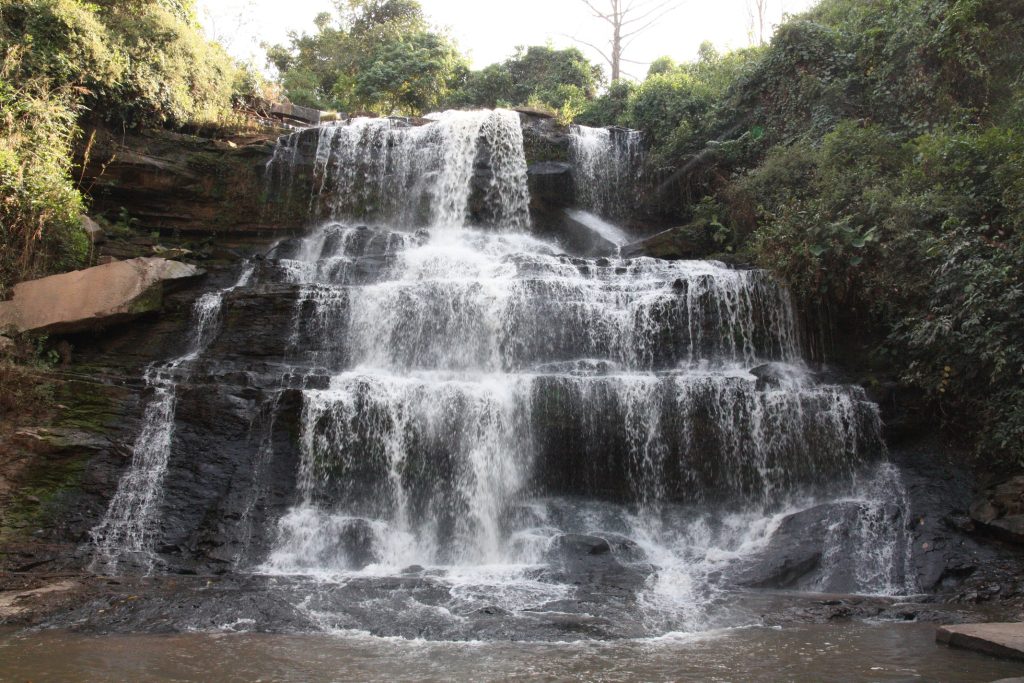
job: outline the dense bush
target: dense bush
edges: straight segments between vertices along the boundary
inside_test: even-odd
[[[75,95],[66,89],[52,90],[45,80],[16,83],[9,75],[20,68],[17,52],[9,51],[0,63],[0,298],[4,297],[9,286],[20,279],[76,267],[83,263],[88,251],[88,244],[79,220],[83,200],[70,179],[71,147],[77,133]]]
[[[226,118],[242,87],[251,88],[250,80],[219,46],[205,39],[195,19],[191,0],[101,0],[93,4],[74,0],[0,0],[0,298],[16,280],[82,266],[89,249],[80,221],[84,201],[71,178],[72,150],[82,117],[119,126],[162,125],[177,127]]]
[[[0,31],[7,46],[18,49],[23,56],[18,72],[10,76],[17,81],[43,77],[54,85],[79,87],[86,108],[99,120],[125,125],[181,125],[199,120],[212,120],[230,111],[239,66],[219,46],[207,40],[192,17],[191,7],[176,0],[166,0],[89,4],[74,0],[0,0]]]
[[[863,338],[877,367],[920,389],[939,411],[946,425],[971,438],[988,463],[1024,463],[1024,293],[1022,192],[1024,188],[1024,131],[1019,113],[1024,54],[1004,47],[1024,41],[1024,8],[980,1],[854,3],[830,0],[793,26],[804,31],[804,41],[784,30],[747,84],[740,80],[732,99],[753,98],[742,88],[775,83],[774,95],[759,100],[753,119],[769,130],[765,154],[744,160],[750,171],[734,168],[735,180],[720,192],[738,207],[754,204],[759,214],[748,247],[754,259],[777,270],[791,285],[807,311],[824,311],[839,335]],[[772,64],[789,63],[806,43],[817,75],[787,85],[769,78]]]
[[[114,51],[121,56],[125,65],[117,83],[91,102],[96,112],[104,120],[132,125],[175,125],[214,120],[230,112],[239,67],[220,45],[208,41],[194,22],[187,21],[160,3],[144,3],[140,7],[115,3],[103,15]]]

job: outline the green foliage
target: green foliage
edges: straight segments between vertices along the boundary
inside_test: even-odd
[[[769,46],[720,56],[706,45],[697,60],[686,65],[657,59],[644,83],[598,97],[578,119],[591,125],[618,124],[642,129],[650,148],[648,176],[657,180],[680,220],[699,227],[723,250],[733,249],[784,277],[813,326],[831,328],[845,354],[858,347],[877,371],[920,390],[948,427],[973,440],[988,463],[1024,464],[1024,208],[1024,52],[1007,47],[1024,44],[1024,4],[988,0],[823,0],[816,9],[783,23]]]
[[[918,387],[942,409],[948,423],[976,431],[981,449],[1006,461],[1019,460],[1024,406],[1024,224],[1024,131],[997,127],[964,131],[944,129],[903,142],[879,125],[845,121],[816,146],[805,143],[773,149],[760,167],[737,181],[737,193],[756,199],[762,216],[750,246],[754,257],[783,276],[807,307],[827,307],[842,311],[848,325],[869,329],[879,345],[875,352],[892,364],[904,381]]]
[[[1021,461],[1024,441],[1024,268],[1024,130],[993,127],[980,132],[936,133],[916,140],[917,162],[904,172],[906,200],[930,229],[920,245],[927,268],[919,272],[926,298],[897,323],[890,339],[904,349],[910,361],[903,378],[925,390],[941,406],[950,422],[971,429],[973,420],[980,420],[980,446],[988,456]]]
[[[67,89],[51,90],[47,82],[39,79],[17,84],[9,76],[20,69],[18,53],[12,50],[4,55],[0,68],[0,298],[16,281],[80,266],[88,254],[88,243],[79,218],[83,210],[83,202],[70,177],[71,147],[76,135],[76,97]]]
[[[31,417],[54,410],[55,386],[48,375],[61,360],[60,352],[49,345],[46,335],[21,334],[14,337],[13,348],[0,353],[0,420],[14,422],[20,418]]]
[[[16,67],[10,67],[9,78],[16,81],[25,81],[35,78],[44,78],[55,84],[78,86],[98,90],[118,80],[124,68],[123,60],[110,50],[109,35],[94,6],[89,6],[75,0],[1,0],[0,5],[0,33],[7,50],[17,51],[19,58]]]
[[[646,142],[653,152],[653,163],[662,165],[687,154],[696,152],[709,139],[714,137],[720,121],[720,108],[725,94],[742,73],[747,71],[763,51],[759,49],[740,50],[721,56],[709,43],[701,46],[698,60],[691,63],[677,64],[669,58],[661,58],[652,63],[646,80],[638,85],[618,81],[602,96],[594,100],[578,118],[578,122],[590,125],[622,125],[644,131]]]
[[[418,32],[375,45],[353,79],[349,102],[361,109],[380,109],[384,112],[422,113],[437,106],[447,94],[451,78],[462,62],[462,58],[446,39],[434,33]]]
[[[292,35],[289,46],[268,47],[268,61],[278,70],[285,93],[294,102],[323,109],[416,114],[438,107],[468,71],[464,59],[449,38],[429,29],[419,4],[414,0],[349,0],[339,3],[337,16],[322,14],[316,20],[317,31],[313,34]]]
[[[600,67],[591,64],[577,48],[558,50],[550,46],[518,47],[515,55],[504,62],[490,65],[479,71],[469,72],[463,86],[451,96],[448,103],[452,106],[470,106],[492,108],[498,106],[513,106],[529,104],[558,111],[561,117],[570,120],[576,117],[595,96],[603,78]]]
[[[117,124],[179,126],[195,121],[212,120],[230,110],[239,68],[220,46],[206,40],[195,21],[193,3],[180,0],[136,0],[132,2],[108,1],[92,4],[71,0],[0,0],[0,33],[7,45],[23,54],[15,81],[44,78],[57,87],[68,86],[78,88],[87,109],[98,119]]]
[[[189,122],[213,120],[223,113],[230,111],[238,67],[220,46],[206,40],[197,26],[188,23],[160,3],[147,3],[137,10],[114,4],[103,16],[112,37],[112,46],[124,59],[126,65],[117,84],[93,105],[99,114],[108,121],[124,122],[130,125],[182,125]]]
[[[251,94],[256,78],[242,72],[220,47],[206,40],[196,22],[193,0],[99,0],[93,4],[75,0],[0,0],[0,297],[15,281],[84,266],[90,246],[79,222],[84,202],[71,177],[72,147],[79,134],[78,122],[83,117],[118,125],[194,125],[225,118],[236,101]]]

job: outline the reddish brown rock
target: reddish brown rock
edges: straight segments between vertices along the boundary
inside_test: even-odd
[[[0,329],[12,328],[19,332],[32,331],[67,333],[100,327],[161,309],[165,283],[194,277],[202,273],[195,266],[159,258],[139,258],[126,261],[119,261],[87,269],[20,283],[15,286],[12,300],[0,303]]]

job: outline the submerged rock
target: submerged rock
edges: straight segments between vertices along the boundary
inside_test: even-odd
[[[613,552],[610,542],[603,537],[575,534],[565,534],[554,538],[547,554],[550,567],[542,577],[548,580],[580,586],[584,593],[577,598],[584,599],[591,593],[605,594],[608,590],[634,593],[642,588],[651,568],[628,566],[622,563]]]

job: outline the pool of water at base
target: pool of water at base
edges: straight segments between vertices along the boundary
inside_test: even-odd
[[[935,625],[891,623],[847,623],[843,624],[737,629],[693,635],[675,634],[643,641],[547,643],[492,642],[463,643],[382,639],[360,634],[308,635],[266,635],[241,633],[97,636],[58,631],[26,632],[0,631],[0,681],[71,681],[219,681],[223,682],[292,681],[802,681],[875,681],[986,682],[1024,674],[1024,664],[996,659],[934,643]]]

